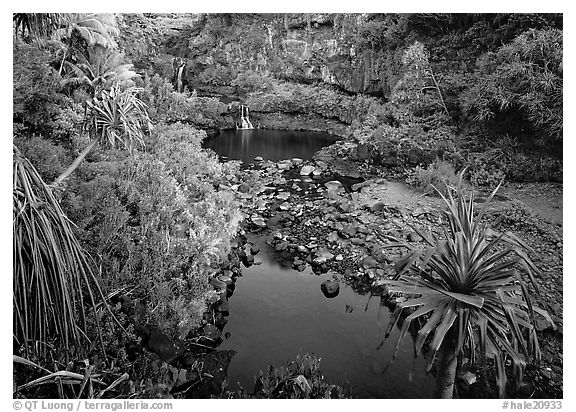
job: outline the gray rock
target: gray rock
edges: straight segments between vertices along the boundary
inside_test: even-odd
[[[314,166],[306,165],[307,166],[303,166],[300,171],[300,175],[305,176],[310,175],[314,170],[315,169]]]
[[[332,298],[338,295],[339,291],[339,281],[337,280],[325,280],[321,285],[321,290],[325,296],[325,297],[330,298]]]
[[[330,191],[339,191],[344,190],[344,188],[341,182],[336,180],[327,182],[323,185]]]
[[[202,331],[202,335],[215,342],[219,340],[221,336],[220,330],[215,326],[209,323],[204,326],[204,327]]]
[[[238,190],[242,193],[248,193],[250,190],[250,185],[247,184],[247,183],[243,183],[239,186]]]

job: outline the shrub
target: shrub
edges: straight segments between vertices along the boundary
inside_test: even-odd
[[[69,164],[71,160],[64,148],[56,145],[50,141],[38,136],[34,136],[30,138],[18,138],[14,140],[14,143],[22,153],[36,169],[44,181],[51,182],[62,173]]]
[[[438,159],[437,159],[426,168],[417,166],[407,179],[407,183],[429,190],[433,186],[440,190],[446,187],[457,187],[459,180],[459,176],[452,165],[448,162]]]
[[[148,294],[147,303],[153,310],[148,320],[175,337],[184,338],[193,327],[198,326],[206,309],[205,296],[211,288],[208,281],[220,261],[226,257],[230,247],[229,240],[235,235],[240,218],[236,204],[231,193],[215,189],[230,175],[230,169],[218,163],[214,155],[200,150],[200,142],[205,133],[188,126],[178,124],[169,126],[159,125],[149,139],[149,153],[136,153],[121,162],[110,161],[87,165],[82,172],[86,176],[95,175],[91,181],[80,184],[76,189],[76,198],[68,203],[75,209],[74,217],[82,231],[82,237],[95,255],[99,255],[106,290],[110,292],[128,284],[134,285],[141,294]]]

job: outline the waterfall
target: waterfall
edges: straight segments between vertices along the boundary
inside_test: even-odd
[[[241,105],[241,129],[254,129],[254,128],[249,119],[249,109],[243,105]]]
[[[185,65],[186,64],[182,64],[178,69],[177,78],[177,90],[178,92],[182,92],[183,91],[183,87],[182,76]]]

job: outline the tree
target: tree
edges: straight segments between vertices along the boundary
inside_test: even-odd
[[[13,145],[13,242],[14,284],[13,305],[14,339],[20,345],[27,356],[37,357],[46,353],[54,339],[64,348],[75,348],[80,352],[86,347],[85,340],[90,334],[87,325],[87,311],[86,304],[90,305],[98,328],[98,320],[96,310],[97,300],[105,301],[103,295],[87,257],[74,235],[70,223],[61,209],[51,190],[44,182],[30,162],[22,156],[17,148]]]
[[[394,102],[408,104],[416,115],[424,114],[439,107],[443,110],[447,117],[450,117],[438,80],[434,73],[431,65],[429,61],[429,53],[421,42],[415,41],[404,53],[402,59],[402,63],[406,71],[403,77],[395,87],[392,96]],[[432,90],[436,96],[434,97],[428,95],[427,90]]]
[[[136,96],[140,89],[132,87],[123,90],[118,86],[112,86],[109,91],[102,91],[100,96],[87,103],[89,107],[88,123],[92,140],[67,169],[54,181],[53,185],[58,186],[79,166],[86,156],[99,142],[113,147],[120,146],[128,150],[143,145],[143,134],[153,128],[149,118],[146,105]]]
[[[59,73],[62,74],[64,63],[73,53],[75,49],[79,46],[78,39],[82,39],[89,46],[98,45],[109,48],[114,48],[116,45],[114,38],[118,33],[115,18],[113,14],[70,14],[66,16],[66,25],[55,31],[52,37],[56,40],[63,42],[66,46],[63,50]]]
[[[511,360],[513,377],[517,384],[521,382],[524,368],[528,358],[540,359],[540,352],[534,324],[534,311],[551,321],[547,313],[533,306],[523,275],[529,278],[536,291],[539,291],[534,277],[540,273],[527,254],[533,251],[511,232],[498,234],[485,227],[481,227],[481,221],[487,206],[497,190],[499,185],[487,200],[478,214],[474,217],[474,197],[472,193],[467,200],[461,188],[457,190],[455,198],[449,190],[447,199],[440,193],[448,209],[444,214],[448,228],[444,230],[445,239],[430,238],[418,231],[428,245],[423,250],[403,242],[399,242],[387,247],[405,247],[410,250],[394,267],[396,274],[394,279],[382,281],[390,293],[401,293],[409,296],[408,300],[398,305],[393,314],[387,334],[392,330],[406,310],[410,311],[403,321],[396,351],[411,326],[418,320],[421,324],[415,344],[417,354],[421,354],[428,337],[433,333],[427,367],[429,371],[437,358],[436,396],[443,398],[452,398],[457,366],[457,357],[466,354],[474,364],[479,353],[486,369],[487,359],[492,359],[496,366],[497,382],[501,398],[505,394],[506,376],[505,367],[507,360]]]
[[[114,84],[118,84],[122,86],[133,86],[132,79],[140,76],[133,69],[133,65],[124,63],[124,56],[119,52],[101,47],[96,47],[90,52],[88,57],[81,57],[78,63],[65,62],[69,74],[62,79],[61,84],[62,88],[70,86],[74,87],[85,86],[89,89],[90,96],[93,98],[104,90],[109,90]]]
[[[563,58],[562,31],[557,29],[529,30],[517,37],[510,43],[499,48],[497,52],[484,55],[479,61],[479,66],[475,75],[477,79],[474,84],[462,97],[462,106],[466,115],[475,122],[485,122],[496,118],[499,113],[505,115],[515,111],[519,112],[540,135],[543,141],[558,143],[562,141],[563,127]]]

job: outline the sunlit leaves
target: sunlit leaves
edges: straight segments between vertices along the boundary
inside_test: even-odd
[[[481,222],[487,206],[498,188],[491,195],[478,213],[474,212],[474,198],[472,193],[468,198],[459,187],[454,196],[449,189],[446,198],[440,193],[446,204],[444,239],[431,242],[422,249],[403,243],[410,250],[394,267],[396,274],[393,280],[384,281],[390,292],[402,293],[410,298],[399,305],[393,318],[396,323],[405,309],[412,308],[402,326],[403,332],[417,319],[422,320],[416,343],[417,353],[421,354],[428,335],[434,335],[429,347],[428,370],[432,367],[437,354],[442,345],[450,346],[447,336],[455,341],[455,351],[472,359],[479,353],[485,358],[493,359],[497,367],[497,381],[503,397],[507,378],[503,365],[510,359],[516,383],[521,382],[524,367],[531,357],[538,359],[540,355],[534,324],[534,309],[526,283],[526,276],[537,291],[536,278],[540,273],[528,255],[533,252],[522,240],[510,233],[497,234],[483,226]]]

